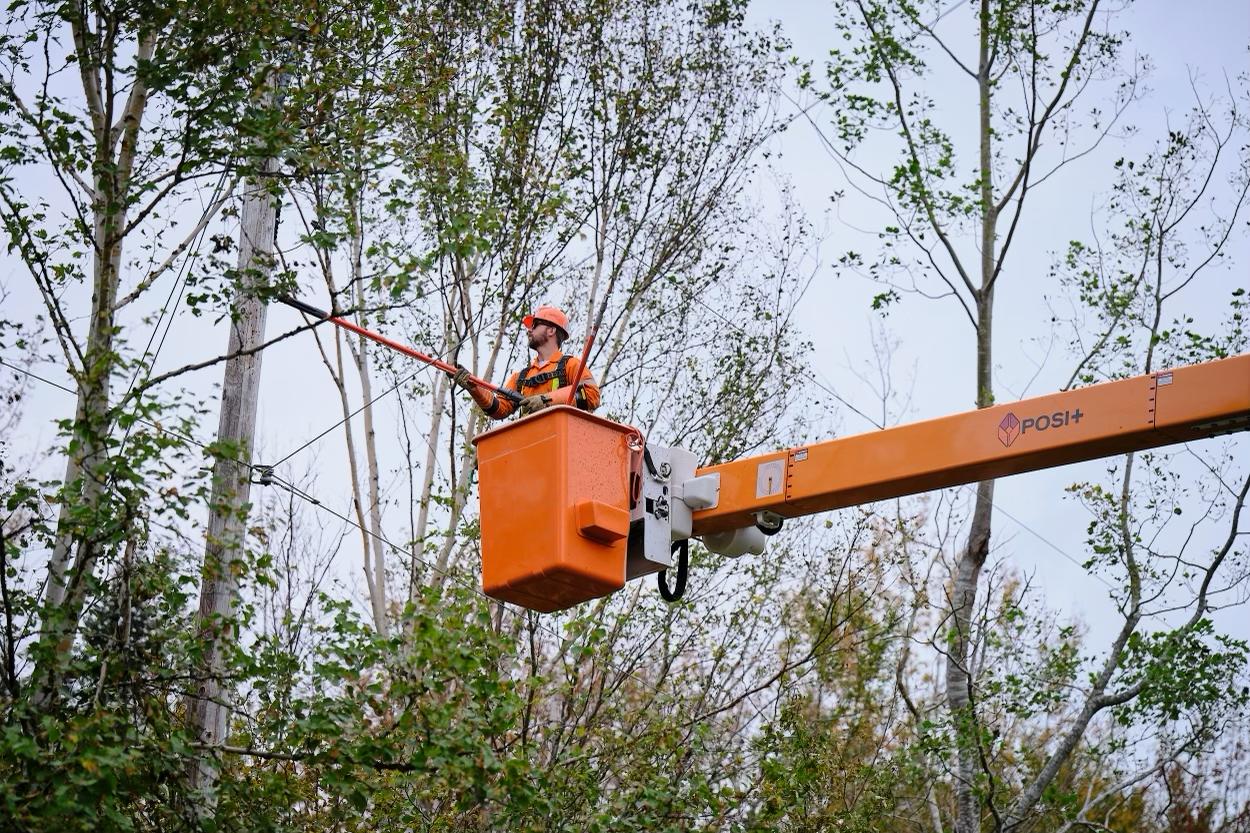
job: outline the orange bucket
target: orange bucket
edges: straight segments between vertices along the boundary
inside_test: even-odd
[[[625,584],[629,525],[630,439],[638,430],[567,406],[556,406],[482,434],[474,439],[478,457],[483,591],[489,596],[541,612],[555,611],[615,592]]]

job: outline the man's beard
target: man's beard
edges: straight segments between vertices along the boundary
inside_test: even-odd
[[[540,339],[535,335],[530,335],[528,338],[528,345],[530,349],[538,349],[542,343]]]

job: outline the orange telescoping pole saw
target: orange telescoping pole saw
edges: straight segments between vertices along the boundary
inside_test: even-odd
[[[360,326],[344,318],[333,315],[299,300],[285,296],[278,296],[278,301],[322,321],[326,321],[344,329],[354,332],[375,342],[408,356],[419,360],[450,375],[454,375],[458,372],[455,366]],[[470,381],[518,404],[523,400],[519,393],[493,384],[477,377],[469,376]]]
[[[576,391],[589,376],[588,361],[591,350],[599,329],[599,323],[597,320],[589,330],[585,339],[583,349],[580,360],[578,377],[574,384],[574,396],[576,395]]]

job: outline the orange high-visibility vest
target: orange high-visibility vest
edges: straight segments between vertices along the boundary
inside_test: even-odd
[[[510,376],[504,387],[518,392],[523,396],[554,392],[572,384],[578,379],[581,368],[580,358],[567,356],[557,351],[547,362],[541,362],[536,358],[528,367]],[[588,412],[594,411],[600,405],[600,391],[592,376],[587,374],[572,401],[577,407]],[[485,402],[474,397],[486,415],[494,419],[503,419],[512,413],[516,407],[511,401],[489,393]]]

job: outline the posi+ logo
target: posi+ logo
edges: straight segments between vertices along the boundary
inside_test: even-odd
[[[1010,447],[1020,433],[1020,421],[1013,413],[1008,412],[1000,423],[998,429],[998,435],[1000,440],[1005,447]]]
[[[1067,410],[1027,417],[1021,421],[1013,412],[1008,412],[998,426],[998,436],[1004,447],[1010,447],[1018,437],[1031,431],[1044,431],[1063,428],[1073,424],[1078,424],[1084,415],[1078,407],[1072,411]]]

